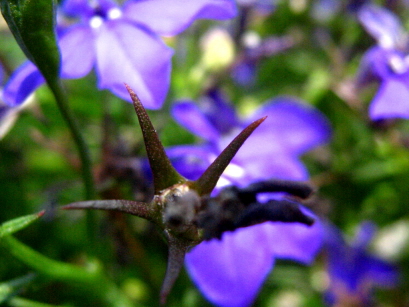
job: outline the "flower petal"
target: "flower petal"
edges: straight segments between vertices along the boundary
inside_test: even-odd
[[[387,287],[394,286],[398,280],[397,268],[381,259],[371,255],[364,249],[373,233],[373,225],[367,222],[362,224],[357,235],[359,237],[358,242],[353,245],[347,245],[344,240],[340,231],[330,224],[325,224],[326,244],[328,255],[328,267],[329,273],[334,289],[330,289],[329,293],[335,300],[337,295],[337,288],[343,287],[353,295],[357,294],[365,298],[369,298],[370,292],[373,286]]]
[[[59,40],[59,45],[62,57],[62,78],[81,78],[90,72],[95,61],[95,57],[94,36],[90,27],[82,25],[78,25],[70,28]]]
[[[234,0],[173,0],[170,2],[166,0],[133,1],[131,0],[124,5],[124,16],[128,19],[145,25],[156,33],[163,35],[175,35],[183,31],[192,23],[197,19],[212,19],[223,20],[232,18],[237,14],[237,9]]]
[[[241,86],[245,86],[249,87],[254,85],[256,80],[256,66],[255,61],[246,60],[242,60],[233,66],[232,71],[231,73],[232,77],[237,84]]]
[[[0,93],[0,140],[7,134],[14,125],[18,117],[19,113],[19,107],[11,107],[7,105],[2,103],[1,98],[1,91]]]
[[[370,106],[369,111],[369,115],[372,120],[376,120],[388,118],[402,118],[409,119],[409,86],[404,78],[390,78],[384,81],[383,81],[378,92],[374,98]]]
[[[42,85],[45,81],[42,75],[34,64],[28,61],[27,61],[16,70],[12,75],[7,83],[4,88],[3,94],[3,98],[5,103],[11,106],[17,106],[23,103],[38,87]]]
[[[365,28],[377,41],[379,46],[386,48],[394,48],[398,46],[398,43],[402,42],[403,36],[404,31],[399,20],[393,13],[386,9],[379,6],[373,5],[363,5],[358,12],[358,16],[359,20]]]
[[[129,93],[125,89],[124,82],[134,89],[137,94],[146,108],[156,109],[160,107],[163,103],[169,87],[172,50],[165,45],[158,37],[141,28],[137,28],[132,24],[121,19],[117,19],[104,23],[101,27],[96,39],[97,57],[97,71],[99,79],[99,87],[108,89],[123,99],[130,101]]]
[[[392,265],[381,259],[373,257],[369,257],[366,259],[365,266],[367,269],[367,273],[368,279],[372,285],[380,287],[391,287],[395,286],[398,282],[399,275],[396,266]]]
[[[200,101],[200,108],[202,112],[206,115],[208,119],[219,132],[220,134],[224,134],[228,133],[233,129],[240,124],[239,120],[237,116],[234,108],[227,100],[220,89],[216,88],[208,91],[207,96]]]
[[[213,142],[219,139],[220,135],[219,133],[201,110],[192,102],[185,101],[181,101],[173,105],[172,111],[172,115],[176,120],[180,124],[193,133],[210,142]]]
[[[217,154],[214,154],[212,149],[207,146],[197,146],[199,145],[191,146],[176,146],[167,148],[166,152],[173,165],[178,172],[185,177],[190,180],[195,180],[199,178],[204,172],[215,158]]]
[[[99,11],[105,12],[112,8],[117,7],[116,1],[108,0],[96,0],[92,1],[86,0],[65,0],[62,6],[63,11],[66,15],[74,17],[82,17],[86,20],[94,15],[97,8],[99,9]]]
[[[373,81],[378,81],[390,77],[392,73],[388,66],[388,59],[389,55],[392,51],[381,48],[376,46],[370,49],[363,55],[358,71],[357,80],[358,86],[364,86]]]
[[[258,180],[276,178],[292,180],[308,180],[308,173],[306,168],[300,160],[291,153],[287,152],[287,148],[271,135],[274,131],[265,132],[260,130],[261,124],[253,133],[240,149],[231,162],[241,167],[244,171],[244,177],[238,177],[235,181],[240,186],[244,186]],[[224,175],[228,175],[225,171]]]
[[[329,141],[331,133],[329,122],[319,111],[302,103],[297,99],[290,97],[277,97],[258,110],[250,119],[251,121],[262,116],[268,116],[264,123],[257,129],[257,133],[263,134],[266,140],[270,143],[274,143],[281,144],[284,150],[288,153],[298,155],[302,154],[315,147]]]
[[[366,221],[361,223],[359,228],[355,235],[353,242],[350,244],[355,248],[365,250],[368,246],[369,244],[372,240],[374,236],[376,231],[376,227],[372,222]]]
[[[93,10],[91,6],[90,5],[88,0],[65,0],[62,5],[62,9],[66,15],[74,17],[85,16],[90,16],[93,14]]]
[[[316,219],[313,225],[309,226],[299,223],[267,222],[260,225],[259,227],[263,227],[265,232],[269,236],[269,240],[265,242],[271,242],[271,248],[275,257],[283,259],[288,259],[300,262],[304,264],[311,264],[322,245],[324,237],[324,232],[323,227],[319,219],[310,211],[304,207],[300,207],[303,213]]]
[[[268,238],[265,233],[255,226],[224,233],[221,241],[216,239],[203,242],[191,250],[186,257],[186,264],[189,274],[200,290],[210,301],[219,306],[233,307],[248,306],[253,302],[262,284],[273,265],[274,261],[273,256],[265,243]]]

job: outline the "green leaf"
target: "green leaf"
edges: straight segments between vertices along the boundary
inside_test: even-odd
[[[72,307],[72,305],[60,305],[48,304],[34,301],[19,297],[14,297],[8,302],[11,307]]]
[[[44,211],[41,211],[41,212],[34,214],[24,216],[5,222],[4,223],[0,225],[0,238],[18,231],[26,227],[36,220],[44,214]]]
[[[32,273],[25,276],[18,278],[5,282],[0,283],[0,304],[4,303],[7,300],[12,296],[16,294],[22,287],[28,284],[34,279],[36,275]]]
[[[37,0],[33,1],[27,0],[0,0],[2,14],[18,43],[25,54],[38,68],[48,82],[53,82],[59,78],[60,62],[60,55],[56,40],[55,29],[55,0]]]
[[[101,267],[95,264],[89,264],[86,268],[54,260],[43,255],[11,236],[5,236],[0,241],[1,245],[11,253],[15,257],[39,273],[55,280],[74,285],[105,302],[106,306],[119,307],[128,307],[135,306],[117,287],[102,271]]]

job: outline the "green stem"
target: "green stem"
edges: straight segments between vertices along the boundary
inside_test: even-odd
[[[90,154],[88,148],[84,139],[81,134],[78,124],[69,107],[68,102],[60,81],[56,80],[49,80],[48,84],[54,96],[57,103],[59,109],[71,132],[73,138],[76,145],[82,165],[82,174],[85,187],[85,196],[86,200],[96,199],[96,192],[92,172],[92,164]]]
[[[71,132],[72,136],[77,148],[81,162],[82,177],[83,179],[85,190],[85,200],[96,199],[96,191],[92,171],[92,163],[90,153],[87,145],[80,131],[78,124],[69,107],[68,101],[65,94],[60,80],[49,79],[47,82],[55,98],[58,107]],[[86,221],[89,238],[94,246],[96,241],[96,213],[91,210],[87,210],[86,215]],[[95,245],[94,249],[95,252]]]
[[[9,305],[13,307],[72,307],[72,305],[53,305],[37,302],[20,297],[12,297],[8,302]]]
[[[35,270],[39,273],[58,281],[69,283],[79,289],[86,291],[90,296],[94,296],[104,301],[106,306],[121,307],[134,307],[134,304],[119,290],[116,285],[105,276],[97,266],[92,268],[86,269],[80,267],[50,259],[27,246],[10,235],[1,239],[1,244],[6,247],[10,253],[28,266]]]

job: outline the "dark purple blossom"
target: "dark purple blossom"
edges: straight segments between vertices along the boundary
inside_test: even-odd
[[[376,81],[380,83],[380,87],[372,101],[369,110],[370,119],[376,120],[390,118],[409,118],[409,62],[408,35],[404,31],[398,18],[391,12],[381,7],[373,5],[363,5],[358,13],[359,20],[367,31],[374,37],[378,44],[367,51],[362,60],[358,81],[362,85],[371,81]]]
[[[299,180],[306,180],[309,176],[299,157],[305,152],[328,141],[330,134],[330,128],[325,118],[317,111],[312,108],[302,104],[294,98],[283,97],[272,100],[244,120],[239,118],[231,105],[226,103],[218,90],[211,91],[200,107],[191,102],[178,102],[173,109],[173,114],[178,122],[206,141],[203,145],[193,146],[179,146],[169,149],[168,153],[178,171],[191,178],[196,178],[232,138],[234,134],[249,122],[261,115],[269,115],[266,119],[245,143],[233,159],[218,183],[219,187],[229,184],[244,186],[258,180],[275,178]],[[315,223],[311,226],[298,223],[269,222],[224,233],[221,240],[215,239],[203,242],[191,250],[186,257],[187,270],[198,287],[209,300],[219,306],[249,306],[254,300],[266,277],[274,265],[275,258],[290,259],[305,264],[311,263],[321,244],[323,238],[322,225],[311,212],[302,207],[304,213],[315,218]]]
[[[233,0],[171,0],[173,1],[157,0],[141,1],[129,0],[121,7],[111,0],[66,0],[61,9],[61,13],[67,16],[78,18],[78,22],[70,26],[63,26],[60,30],[59,45],[62,56],[62,66],[61,77],[66,78],[80,78],[88,74],[94,66],[98,77],[98,88],[103,89],[108,89],[121,98],[129,101],[129,96],[123,84],[126,82],[135,89],[147,108],[159,108],[162,104],[168,91],[170,75],[172,50],[163,43],[158,35],[176,35],[185,29],[196,19],[206,18],[223,20],[234,17],[236,8]],[[11,105],[18,105],[34,90],[45,81],[32,64],[24,64],[11,79],[5,90],[6,101]]]
[[[370,303],[371,297],[371,293],[374,287],[381,287],[385,288],[395,286],[398,280],[398,276],[396,267],[377,257],[367,252],[367,248],[373,237],[375,230],[374,224],[365,221],[361,225],[354,239],[351,243],[347,244],[344,240],[340,231],[331,225],[326,225],[324,229],[326,234],[326,247],[328,258],[328,271],[330,278],[330,287],[326,296],[327,300],[330,305],[343,303],[349,305],[353,303],[363,307]]]

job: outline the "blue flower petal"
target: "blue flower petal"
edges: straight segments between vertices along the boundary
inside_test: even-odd
[[[27,61],[16,70],[12,75],[7,83],[4,88],[3,95],[4,102],[10,106],[17,106],[21,104],[40,86],[45,82],[44,78],[35,65],[28,61]]]
[[[62,9],[65,14],[69,16],[76,17],[80,17],[86,20],[94,15],[97,7],[100,12],[105,12],[112,8],[117,7],[116,1],[108,0],[95,0],[91,1],[87,0],[65,0],[62,6]]]
[[[302,212],[307,215],[313,217],[315,221],[313,225],[309,226],[299,223],[268,222],[260,225],[260,227],[263,227],[266,234],[268,234],[271,247],[276,258],[287,259],[299,262],[305,264],[311,264],[323,243],[324,235],[324,231],[321,221],[312,212],[305,208],[301,207]]]
[[[238,85],[243,86],[252,86],[255,84],[256,78],[256,66],[255,61],[249,61],[251,60],[246,61],[244,60],[240,62],[233,66],[232,71],[232,76],[234,80]]]
[[[123,99],[130,101],[129,95],[124,86],[126,82],[137,94],[146,108],[156,109],[160,107],[163,103],[169,88],[172,50],[165,45],[159,38],[142,28],[137,28],[132,24],[121,19],[117,19],[106,22],[100,27],[96,38],[97,60],[97,72],[99,79],[99,87],[108,89]]]
[[[88,74],[91,70],[95,61],[95,55],[94,36],[91,28],[83,25],[76,25],[67,30],[59,40],[59,45],[62,57],[62,78],[80,78]]]
[[[203,113],[219,132],[221,134],[225,134],[230,132],[230,131],[241,124],[237,116],[234,108],[227,100],[220,89],[216,88],[208,91],[207,96],[200,100],[200,108]]]
[[[366,221],[362,222],[356,234],[352,243],[351,244],[354,248],[361,249],[363,250],[367,248],[369,244],[372,240],[376,231],[376,227],[372,222]]]
[[[175,103],[172,109],[172,115],[176,121],[187,129],[194,134],[210,142],[214,142],[216,140],[220,137],[219,133],[208,119],[206,115],[192,102],[184,101],[179,102]]]
[[[186,257],[186,264],[189,274],[200,290],[210,301],[219,306],[228,307],[242,307],[251,305],[267,275],[272,268],[274,261],[273,255],[268,243],[269,238],[263,229],[257,226],[240,229],[233,232],[227,232],[223,234],[222,240],[215,239],[201,243],[190,251]]]
[[[391,51],[376,46],[370,49],[363,55],[358,72],[357,81],[358,85],[365,85],[373,81],[379,81],[392,75],[392,73],[388,65],[388,58]]]
[[[65,0],[62,5],[62,9],[64,13],[65,14],[72,17],[89,16],[93,15],[93,10],[91,6],[90,5],[88,0]]]
[[[256,130],[253,134],[240,149],[231,162],[242,168],[244,172],[243,176],[237,177],[236,178],[230,177],[231,181],[240,186],[245,186],[257,180],[267,180],[273,178],[277,178],[291,180],[308,180],[308,173],[306,168],[298,158],[286,153],[286,149],[273,143],[274,141],[264,136]],[[229,174],[225,172],[224,176],[229,176]]]
[[[192,23],[197,19],[212,19],[223,20],[232,18],[237,14],[237,9],[234,0],[173,0],[170,2],[166,0],[135,1],[131,0],[124,4],[124,16],[128,19],[144,25],[151,29],[156,33],[163,35],[175,35],[183,31]]]
[[[328,292],[334,304],[341,298],[337,296],[347,294],[361,298],[362,302],[370,299],[371,291],[374,286],[385,287],[390,287],[396,285],[398,278],[396,267],[379,258],[369,254],[363,247],[369,243],[368,241],[373,234],[373,226],[369,223],[365,223],[360,227],[360,231],[357,235],[359,242],[352,245],[347,245],[344,240],[340,231],[330,224],[325,224],[326,244],[326,249],[328,253],[328,269],[331,281],[331,286]],[[346,293],[340,292],[339,289],[345,289]]]
[[[409,119],[409,86],[407,82],[407,78],[405,76],[401,76],[401,78],[390,78],[387,80],[383,81],[379,89],[370,106],[369,111],[370,119],[375,120],[390,118],[402,118]]]
[[[184,146],[178,146],[170,147],[166,148],[166,152],[171,161],[173,166],[185,177],[190,180],[196,180],[201,176],[215,158],[216,156],[213,149],[208,146],[188,145]]]
[[[386,48],[393,48],[398,47],[398,45],[402,40],[404,31],[398,18],[393,13],[386,9],[379,6],[373,5],[363,5],[358,12],[358,17],[360,21],[365,28],[377,41],[379,46]]]
[[[399,273],[398,275],[397,267],[384,261],[384,260],[375,257],[371,257],[366,260],[365,265],[367,269],[367,275],[370,282],[372,286],[376,286],[386,288],[395,286],[398,282],[399,278]]]
[[[294,155],[301,155],[319,145],[321,145],[329,141],[331,133],[331,129],[328,121],[319,111],[302,103],[297,99],[290,97],[279,97],[272,100],[261,108],[252,116],[250,120],[254,120],[263,116],[268,116],[264,123],[257,128],[256,132],[265,136],[265,144],[280,144],[287,153]]]

